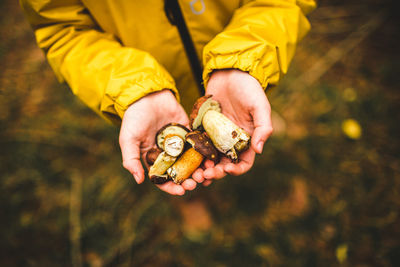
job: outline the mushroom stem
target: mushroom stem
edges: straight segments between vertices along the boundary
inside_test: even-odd
[[[238,126],[229,119],[223,114],[217,111],[213,110],[208,110],[204,115],[202,121],[202,125],[207,134],[210,138],[217,149],[221,152],[225,154],[229,157],[234,161],[238,161],[238,154],[242,151],[246,150],[249,146],[250,136],[247,132]]]
[[[193,148],[189,148],[191,149],[186,150],[180,157],[167,171],[168,175],[176,184],[180,184],[184,181],[191,176],[191,175],[201,164],[204,158],[203,155],[198,152]]]
[[[184,139],[182,139],[179,135],[171,134],[167,136],[166,135],[164,142],[164,151],[169,155],[175,157],[177,157],[183,152],[184,148]]]
[[[166,182],[168,180],[168,176],[165,173],[169,167],[173,165],[176,160],[176,157],[169,156],[166,152],[161,152],[158,156],[153,165],[150,167],[149,172],[149,177],[152,182],[157,184]]]

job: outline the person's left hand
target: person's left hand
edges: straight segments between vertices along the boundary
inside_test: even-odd
[[[222,113],[238,125],[247,131],[251,136],[251,145],[248,150],[240,154],[238,163],[234,164],[230,159],[223,157],[220,162],[216,165],[211,161],[207,160],[204,165],[205,169],[199,169],[191,176],[198,182],[203,182],[204,179],[208,179],[202,184],[207,186],[214,179],[220,179],[228,174],[235,175],[240,175],[245,173],[250,170],[253,165],[256,153],[262,153],[264,144],[268,138],[272,134],[271,111],[269,102],[262,87],[257,80],[246,72],[234,69],[228,70],[220,70],[213,72],[206,89],[206,94],[211,94],[213,99],[217,100],[221,105]]]

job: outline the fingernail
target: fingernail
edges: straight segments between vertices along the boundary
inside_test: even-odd
[[[178,195],[183,196],[184,195],[186,191],[183,189],[181,190],[179,190]]]
[[[261,154],[263,150],[264,142],[263,141],[259,141],[257,145],[257,148],[259,152],[259,154]]]
[[[235,168],[230,164],[229,164],[225,166],[224,169],[225,172],[229,173]]]
[[[136,183],[138,183],[138,178],[136,177],[138,177],[136,173],[134,172],[132,172],[133,177]]]

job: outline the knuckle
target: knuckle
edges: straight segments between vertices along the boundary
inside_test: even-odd
[[[119,138],[119,144],[122,148],[123,146],[126,142],[126,138],[122,135],[120,135]]]
[[[268,126],[266,129],[266,135],[267,137],[271,136],[274,130],[272,126]]]
[[[130,170],[131,166],[128,161],[124,160],[122,163],[122,165],[125,169]]]

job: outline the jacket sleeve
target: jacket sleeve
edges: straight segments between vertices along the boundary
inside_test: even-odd
[[[249,1],[236,11],[227,27],[206,45],[203,51],[203,60],[204,66],[203,79],[206,86],[211,74],[213,70],[234,68],[247,72],[258,80],[263,88],[276,85],[279,81],[283,74],[287,72],[289,64],[295,52],[296,45],[306,34],[310,28],[310,24],[304,15],[315,8],[315,2],[311,0],[256,0],[254,1]]]
[[[92,109],[108,120],[118,123],[129,105],[147,94],[164,89],[172,89],[179,102],[179,96],[173,79],[167,71],[148,53],[132,48],[122,46],[114,36],[101,31],[80,1],[76,0],[20,0],[21,5],[34,30],[38,46],[44,50],[48,61],[60,82],[66,81],[75,95],[76,95]]]

